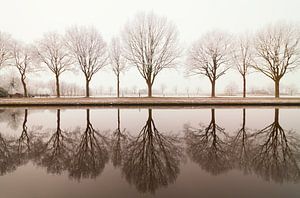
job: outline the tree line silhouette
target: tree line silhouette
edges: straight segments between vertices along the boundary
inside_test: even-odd
[[[19,136],[7,136],[0,132],[0,175],[4,175],[31,161],[38,166],[43,167],[51,174],[61,174],[65,171],[71,179],[78,180],[98,177],[103,171],[107,163],[111,160],[113,166],[120,169],[126,181],[135,186],[138,191],[145,193],[154,193],[158,189],[175,182],[180,172],[180,164],[185,162],[187,156],[204,170],[214,175],[218,175],[234,169],[240,170],[245,174],[255,174],[265,180],[281,183],[286,182],[299,182],[300,177],[299,160],[300,153],[299,134],[292,130],[286,130],[281,127],[279,119],[279,109],[274,109],[274,121],[262,129],[256,130],[247,128],[246,119],[246,109],[242,109],[243,114],[241,127],[230,136],[218,123],[215,117],[215,109],[211,109],[211,119],[207,125],[200,124],[197,128],[185,123],[182,130],[184,134],[183,138],[173,133],[168,133],[157,128],[152,114],[152,109],[148,109],[148,118],[137,135],[131,135],[121,125],[120,109],[117,110],[117,128],[110,133],[93,128],[90,118],[90,110],[86,108],[86,126],[78,127],[72,131],[68,131],[61,128],[61,111],[56,109],[56,127],[44,134],[39,127],[27,128],[29,109],[21,110],[8,109],[1,110],[2,120],[15,130],[20,126],[22,131]],[[24,112],[22,121],[22,110]]]
[[[215,97],[217,80],[226,74],[229,69],[236,69],[242,77],[243,91],[243,97],[246,97],[247,76],[254,71],[261,73],[273,81],[275,97],[280,97],[280,82],[286,73],[294,70],[299,66],[300,54],[300,33],[298,24],[279,23],[267,25],[253,34],[247,33],[239,35],[231,35],[225,32],[214,30],[205,34],[196,41],[185,51],[180,44],[176,25],[164,17],[158,16],[153,13],[139,13],[126,24],[118,37],[114,37],[109,44],[104,41],[99,31],[95,27],[74,26],[66,30],[64,34],[53,32],[46,33],[42,38],[31,44],[26,44],[12,39],[9,34],[0,32],[0,67],[11,66],[15,68],[20,77],[25,97],[29,95],[27,88],[27,73],[46,70],[50,72],[55,80],[56,96],[60,98],[60,76],[68,71],[78,72],[82,73],[85,79],[85,96],[90,97],[90,84],[96,73],[109,65],[116,77],[117,97],[120,97],[120,76],[130,67],[135,67],[147,85],[148,97],[152,97],[152,87],[161,71],[178,67],[183,65],[189,75],[201,75],[207,77],[211,85],[211,97]]]

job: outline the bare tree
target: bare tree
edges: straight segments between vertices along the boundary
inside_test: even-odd
[[[37,56],[39,60],[40,61],[46,65],[55,76],[56,84],[56,91],[57,97],[60,97],[60,88],[59,79],[60,75],[66,71],[71,69],[72,62],[67,50],[66,49],[62,36],[56,33],[49,33],[44,35],[43,39],[39,41],[36,47]]]
[[[74,60],[76,60],[80,67],[80,69],[83,73],[85,77],[86,81],[86,97],[90,97],[89,86],[90,82],[93,76],[101,69],[107,64],[109,58],[107,54],[106,45],[101,35],[95,28],[89,27],[90,28],[82,27],[74,27],[67,30],[66,35],[66,43],[72,55]]]
[[[187,62],[188,66],[188,72],[192,75],[203,75],[208,77],[211,83],[211,97],[215,97],[215,91],[216,81],[220,76],[224,75],[229,68],[227,64],[229,60],[228,58],[230,53],[230,38],[227,34],[214,31],[206,34],[199,40],[194,43],[189,51],[188,56]]]
[[[135,66],[136,66],[139,72],[146,82],[148,87],[148,97],[152,97],[152,86],[154,82],[156,77],[163,69],[175,67],[176,61],[180,54],[180,49],[179,51],[178,44],[177,31],[174,25],[165,18],[159,17],[151,13],[149,14],[143,14],[137,15],[135,19],[125,27],[124,36],[124,40],[125,56],[127,60]]]
[[[0,31],[0,67],[9,59],[11,58],[10,49],[10,39],[11,41],[10,35],[7,34]]]
[[[122,71],[123,73],[126,68],[126,62],[124,57],[123,57],[121,44],[119,39],[117,38],[113,38],[111,42],[110,49],[110,60],[112,68],[113,71],[117,78],[117,97],[120,97],[120,75]]]
[[[238,71],[241,75],[243,79],[243,96],[245,99],[246,95],[246,76],[247,76],[249,72],[249,68],[251,67],[252,59],[252,55],[253,57],[252,51],[251,44],[249,36],[242,36],[238,38],[235,43],[235,49],[233,53],[232,61],[234,65]]]
[[[300,39],[299,28],[295,26],[286,24],[274,24],[269,26],[257,33],[255,41],[255,46],[256,52],[255,63],[253,64],[253,68],[262,73],[274,81],[275,87],[275,97],[279,99],[280,93],[279,85],[282,77],[288,72],[297,67],[300,59],[300,45],[299,43]]]
[[[12,49],[11,51],[13,59],[14,60],[12,64],[15,68],[16,67],[20,75],[20,78],[23,88],[24,97],[28,97],[28,93],[26,81],[27,75],[28,72],[33,71],[34,67],[33,69],[32,59],[33,61],[32,51],[29,46],[19,43],[16,40],[12,45]]]

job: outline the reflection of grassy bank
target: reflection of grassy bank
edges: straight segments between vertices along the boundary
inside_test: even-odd
[[[33,106],[46,105],[50,106],[61,105],[71,106],[84,105],[103,105],[107,106],[112,105],[176,105],[239,105],[289,105],[300,106],[300,98],[282,98],[278,99],[272,98],[238,98],[218,97],[216,98],[198,97],[189,98],[185,97],[155,97],[151,98],[143,97],[129,97],[119,98],[109,97],[103,98],[99,97],[95,98],[91,97],[92,98],[24,98],[4,99],[0,99],[0,106]]]

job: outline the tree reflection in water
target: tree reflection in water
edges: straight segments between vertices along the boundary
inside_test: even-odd
[[[72,138],[71,134],[66,132],[61,129],[60,115],[60,111],[58,108],[57,113],[57,118],[56,127],[55,131],[49,139],[45,144],[43,144],[38,161],[38,165],[40,165],[46,167],[48,172],[51,173],[59,174],[63,171],[67,169],[69,165],[71,157],[72,146]]]
[[[117,122],[117,129],[113,132],[111,142],[111,146],[112,156],[111,154],[112,162],[114,167],[120,167],[122,164],[124,146],[126,145],[127,141],[127,136],[124,134],[125,130],[121,131],[120,122],[120,109],[117,110],[118,115]]]
[[[0,133],[0,175],[4,175],[15,170],[17,166],[15,161],[14,152],[12,144],[12,141],[6,138]]]
[[[75,152],[73,155],[70,163],[69,172],[70,177],[79,180],[83,178],[96,178],[103,170],[105,166],[109,159],[109,155],[107,147],[108,141],[106,137],[102,135],[96,130],[93,127],[90,121],[90,110],[88,109],[86,110],[87,118],[86,116],[87,122],[86,128],[80,138],[79,143],[76,147]]]
[[[140,192],[149,192],[154,193],[157,188],[169,185],[167,184],[175,182],[180,170],[179,169],[180,162],[183,156],[182,153],[183,150],[179,143],[179,139],[177,136],[165,135],[158,131],[152,118],[152,109],[148,109],[148,119],[145,125],[139,133],[137,137],[130,139],[126,149],[126,154],[124,157],[124,161],[122,169],[124,175],[128,182],[135,185]]]
[[[211,109],[211,120],[208,127],[202,126],[198,129],[192,127],[188,125],[185,125],[184,128],[187,151],[187,153],[193,161],[199,164],[201,168],[213,174],[213,175],[217,175],[222,173],[232,168],[230,157],[228,144],[227,142],[228,136],[225,132],[224,128],[222,128],[216,124],[215,117],[215,109]]]
[[[279,122],[279,109],[275,109],[274,122],[261,130],[260,130],[254,134],[256,145],[254,149],[254,153],[252,161],[254,171],[266,180],[272,180],[276,182],[282,183],[288,181],[299,182],[300,174],[299,166],[298,166],[300,158],[300,140],[298,136],[292,131],[285,131],[281,126]]]
[[[83,178],[96,178],[104,169],[105,165],[109,160],[108,146],[110,146],[113,166],[121,168],[127,181],[135,186],[141,192],[149,192],[153,193],[159,188],[174,182],[179,174],[180,161],[184,159],[182,142],[179,136],[160,133],[156,126],[152,117],[152,110],[148,109],[148,118],[144,126],[136,137],[125,134],[125,129],[121,132],[120,119],[120,110],[118,110],[118,120],[117,129],[113,132],[111,140],[93,128],[90,119],[90,110],[86,110],[87,122],[84,132],[79,131],[68,132],[61,129],[60,110],[57,110],[57,121],[55,130],[47,140],[35,129],[28,131],[27,123],[28,109],[24,110],[23,122],[18,116],[23,115],[20,109],[0,111],[0,122],[6,121],[13,128],[21,128],[21,134],[16,137],[0,134],[0,176],[13,171],[19,166],[32,160],[39,166],[46,167],[48,172],[60,174],[64,171],[68,172],[70,177],[79,180]],[[184,126],[186,149],[188,156],[205,170],[213,175],[217,175],[233,168],[241,169],[246,173],[254,173],[262,177],[263,179],[281,183],[286,182],[299,182],[300,176],[299,162],[300,158],[300,138],[293,130],[285,131],[279,123],[279,109],[275,109],[274,122],[263,129],[254,132],[246,127],[246,110],[243,108],[243,120],[242,125],[235,135],[229,137],[221,127],[216,124],[214,108],[211,113],[211,120],[208,126],[200,126],[200,128],[194,128],[189,125]]]
[[[243,170],[245,174],[250,173],[251,171],[251,163],[252,159],[251,159],[253,154],[252,152],[253,142],[253,138],[251,138],[251,130],[246,127],[246,109],[243,109],[243,113],[242,124],[241,128],[238,130],[235,136],[231,137],[230,142],[231,151],[230,152],[232,161],[238,169]]]

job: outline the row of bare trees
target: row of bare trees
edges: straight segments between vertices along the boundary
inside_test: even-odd
[[[286,73],[293,70],[299,65],[300,55],[300,36],[299,27],[294,24],[273,24],[264,28],[253,35],[240,36],[236,39],[225,33],[213,31],[206,34],[199,40],[194,43],[189,52],[188,57],[188,66],[191,74],[199,74],[208,77],[211,83],[211,96],[215,97],[215,88],[217,79],[226,73],[229,68],[235,67],[242,77],[243,81],[243,97],[246,97],[246,77],[251,71],[256,71],[260,72],[269,78],[274,82],[275,97],[278,98],[280,95],[279,91],[280,81]]]
[[[90,27],[73,27],[66,30],[64,36],[57,33],[49,33],[32,45],[27,45],[13,40],[6,33],[0,33],[0,66],[7,65],[15,66],[19,72],[24,91],[24,95],[27,96],[26,79],[27,73],[33,70],[40,70],[43,66],[53,73],[56,83],[56,96],[60,97],[60,75],[67,71],[81,71],[85,78],[86,88],[86,97],[90,96],[89,86],[94,75],[104,67],[110,65],[117,79],[117,96],[120,97],[120,74],[126,70],[126,66],[134,66],[146,82],[148,89],[148,96],[152,97],[152,87],[159,73],[163,70],[176,67],[183,52],[179,44],[178,33],[175,25],[164,17],[159,17],[152,13],[141,13],[126,24],[122,34],[122,39],[114,37],[108,47],[97,29]],[[236,38],[229,34],[218,31],[209,32],[193,43],[187,52],[186,69],[190,75],[202,75],[207,77],[211,83],[211,96],[215,97],[216,81],[231,68],[236,68],[243,80],[243,97],[246,97],[246,89],[247,75],[252,71],[260,72],[269,78],[274,82],[275,97],[279,97],[280,81],[286,73],[293,70],[299,65],[300,53],[300,34],[298,24],[277,24],[267,26],[252,35],[240,36]]]

